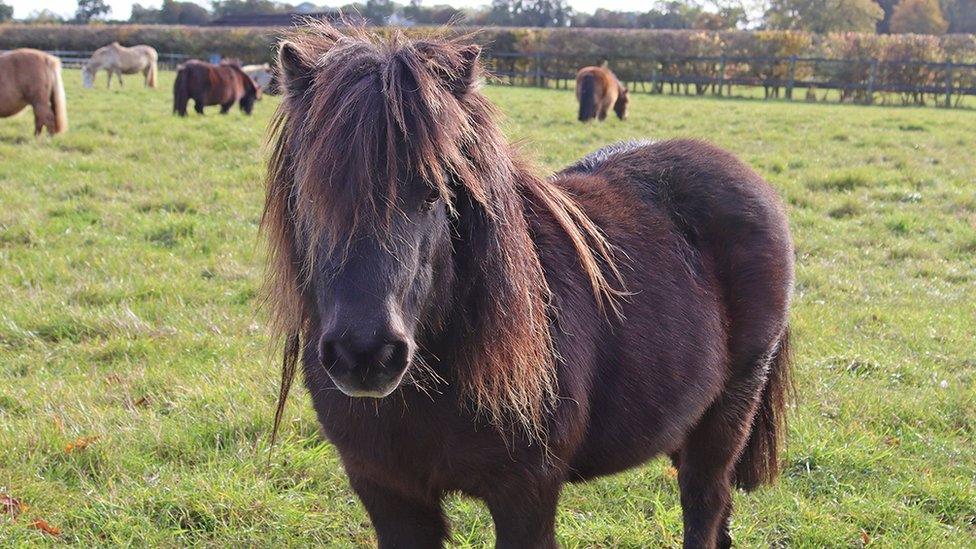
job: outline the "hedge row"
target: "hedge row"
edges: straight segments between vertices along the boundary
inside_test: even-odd
[[[616,58],[635,56],[670,59],[704,56],[778,57],[796,56],[841,59],[883,59],[943,61],[949,58],[958,63],[976,63],[976,35],[921,36],[917,35],[873,35],[850,33],[822,35],[788,31],[726,31],[654,30],[489,28],[478,31],[476,39],[495,51],[531,54],[538,52],[572,55],[578,61],[594,61],[601,57]],[[228,28],[138,25],[0,25],[0,49],[31,47],[40,49],[90,51],[114,41],[126,44],[142,43],[151,45],[161,52],[201,56],[217,53],[251,62],[271,59],[274,42],[281,29],[267,28]],[[407,29],[408,33],[430,32],[429,29]],[[457,28],[449,32],[467,32],[471,29]]]
[[[725,78],[774,88],[789,77],[790,63],[756,60],[797,56],[829,59],[847,62],[797,63],[791,70],[796,81],[827,82],[864,100],[869,81],[879,89],[900,89],[909,96],[918,97],[918,89],[943,87],[948,73],[942,66],[920,66],[916,62],[976,63],[976,35],[882,35],[847,33],[820,35],[790,31],[721,31],[491,28],[478,31],[475,39],[486,46],[488,58],[494,53],[516,53],[519,57],[494,59],[491,66],[500,73],[571,76],[579,66],[608,59],[617,75],[624,81],[650,81],[653,75],[667,81],[698,82],[696,93],[722,92],[713,82]],[[129,45],[139,43],[152,45],[161,52],[206,58],[215,53],[249,62],[271,61],[276,38],[283,29],[267,28],[226,28],[140,25],[0,25],[0,49],[27,47],[50,50],[90,51],[114,41]],[[958,70],[953,77],[955,87],[976,87],[976,70]],[[733,58],[729,62],[690,60],[691,57]],[[458,27],[437,32],[466,33],[472,30]],[[407,34],[431,33],[431,29],[406,29]],[[880,67],[871,67],[873,59],[883,62]],[[737,61],[733,59],[751,57],[754,61]],[[391,29],[377,29],[384,34]]]
[[[134,25],[22,25],[0,25],[0,49],[27,47],[45,50],[91,51],[115,41],[124,45],[149,44],[162,53],[184,54],[193,57],[206,58],[215,53],[248,61],[270,60],[271,48],[280,29],[268,28],[219,28],[180,26]]]

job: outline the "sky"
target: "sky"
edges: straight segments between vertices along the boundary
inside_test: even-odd
[[[21,18],[25,17],[36,11],[47,9],[65,17],[73,16],[77,6],[77,0],[3,0],[3,2],[14,7],[14,18]],[[615,10],[628,11],[647,11],[649,2],[645,0],[569,0],[569,4],[577,11],[592,12],[598,7]],[[112,9],[110,16],[114,19],[128,19],[131,12],[132,3],[139,3],[145,6],[159,7],[161,0],[106,0]],[[491,0],[425,0],[424,4],[448,4],[460,7],[474,7],[489,4]],[[196,2],[202,5],[209,8],[209,2]],[[288,3],[299,4],[302,0],[292,0]],[[341,2],[341,4],[350,3],[350,0]],[[320,3],[312,0],[316,4]]]

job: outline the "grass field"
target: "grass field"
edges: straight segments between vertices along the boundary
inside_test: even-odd
[[[179,119],[170,115],[172,73],[162,73],[160,90],[143,90],[131,76],[125,90],[81,89],[79,72],[66,71],[71,129],[65,136],[33,140],[31,114],[0,120],[0,492],[21,500],[23,512],[14,520],[0,515],[0,546],[69,543],[78,545],[359,546],[373,541],[366,515],[347,485],[334,450],[319,439],[306,394],[294,392],[281,443],[268,462],[267,443],[278,380],[257,295],[264,262],[257,227],[262,201],[262,138],[277,99],[265,98],[249,118],[239,113]],[[584,127],[575,121],[575,100],[570,92],[492,87],[487,92],[506,114],[505,129],[547,173],[604,144],[625,138],[703,137],[733,150],[767,177],[787,200],[797,248],[797,285],[793,314],[799,400],[790,429],[785,473],[778,484],[754,494],[737,496],[732,535],[743,547],[976,547],[976,155],[976,112],[663,97],[635,95],[631,120]],[[673,474],[662,459],[637,470],[564,491],[558,518],[558,537],[565,547],[654,547],[680,544],[681,516]],[[455,546],[486,546],[494,540],[489,514],[478,502],[455,497],[448,504]],[[57,539],[30,524],[40,518],[62,531]]]

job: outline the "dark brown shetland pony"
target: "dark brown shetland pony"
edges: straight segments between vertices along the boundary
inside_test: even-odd
[[[250,76],[244,73],[239,64],[227,63],[216,65],[197,60],[192,60],[185,63],[179,68],[174,85],[174,112],[182,116],[187,116],[187,106],[190,99],[194,99],[194,108],[197,113],[202,115],[204,106],[221,105],[220,114],[226,114],[235,103],[239,101],[240,109],[250,116],[254,103],[261,98],[261,92]]]
[[[439,547],[448,534],[440,503],[446,493],[459,492],[485,501],[494,519],[498,547],[555,547],[554,520],[562,484],[622,471],[669,453],[678,465],[686,547],[728,547],[732,486],[753,489],[776,476],[787,380],[787,311],[793,275],[792,248],[785,215],[775,192],[756,174],[726,152],[696,141],[621,144],[601,150],[546,181],[536,176],[504,138],[495,121],[495,110],[478,89],[478,48],[449,41],[386,39],[318,24],[301,29],[279,47],[285,98],[274,123],[264,226],[271,241],[270,289],[285,347],[276,431],[290,383],[299,363],[322,428],[339,452],[351,484],[371,517],[381,547]]]
[[[629,100],[629,94],[627,89],[607,67],[606,62],[598,66],[584,67],[578,71],[576,79],[576,94],[579,104],[578,121],[586,122],[595,118],[601,121],[605,120],[611,107],[621,121],[626,119]]]

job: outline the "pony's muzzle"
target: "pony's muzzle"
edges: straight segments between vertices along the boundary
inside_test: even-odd
[[[407,368],[410,358],[410,345],[407,339],[393,336],[362,338],[329,332],[321,337],[319,349],[322,364],[338,389],[348,396],[379,398],[387,396],[397,388]]]

